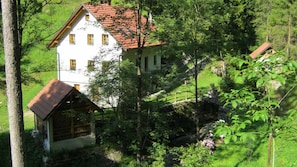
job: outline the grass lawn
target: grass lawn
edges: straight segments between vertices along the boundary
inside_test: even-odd
[[[235,166],[242,167],[267,166],[268,150],[268,135],[261,137],[261,140],[256,141],[256,143],[240,144],[229,144],[227,145],[223,144],[218,147],[217,150],[213,156],[214,160],[211,166],[220,167],[231,167]],[[297,166],[297,159],[296,161],[297,153],[296,149],[297,141],[297,114],[295,114],[290,122],[283,125],[283,127],[277,129],[274,142],[275,149],[271,152],[275,152],[275,158],[274,162],[275,166],[282,167],[293,167]],[[289,109],[293,108],[297,109],[297,103],[296,98],[297,92],[297,88],[294,88],[288,95],[282,104],[282,110],[286,111]],[[289,120],[286,113],[280,118],[279,122]],[[258,127],[255,131],[258,129],[263,128],[264,127]],[[289,88],[293,87],[291,85]],[[272,166],[273,161],[271,161]]]
[[[194,99],[195,97],[195,81],[193,77],[190,77],[190,82],[189,80],[187,84],[183,84],[176,88],[170,92],[167,93],[164,97],[166,102],[170,102],[171,103],[188,99]],[[198,78],[198,96],[200,97],[206,93],[212,84],[217,87],[222,79],[222,78],[216,75],[209,70],[207,69],[208,70],[204,70],[199,73]]]
[[[24,115],[24,119],[25,129],[27,130],[32,129],[34,125],[32,112],[28,110],[26,106],[29,102],[45,85],[51,79],[56,77],[56,73],[55,71],[53,72],[45,72],[37,74],[32,75],[40,78],[40,82],[36,83],[32,83],[28,85],[23,85],[22,89],[23,93],[23,103]],[[0,133],[3,133],[8,132],[9,126],[8,122],[8,118],[7,105],[6,104],[7,102],[4,89],[1,91],[0,102]]]
[[[32,112],[28,110],[27,105],[31,100],[32,98],[36,96],[39,91],[53,78],[56,78],[57,75],[55,70],[51,72],[45,72],[39,73],[32,75],[33,77],[41,79],[36,83],[32,83],[28,85],[23,85],[22,90],[23,88],[23,100],[24,118],[24,122],[25,130],[32,129],[33,129],[34,125],[34,117]]]
[[[258,143],[256,142],[259,146],[255,146],[255,143],[241,144],[229,144],[227,145],[223,144],[219,146],[213,156],[214,161],[210,166],[221,167],[235,167],[233,166],[243,167],[267,166],[268,150],[268,136]],[[297,140],[296,141],[297,136],[295,132],[294,137],[296,139],[286,139],[287,133],[288,132],[284,132],[283,134],[276,136],[275,140],[275,158],[274,162],[275,166],[282,167],[293,167],[297,166],[297,159],[296,161],[297,154],[296,150]],[[271,154],[271,166],[273,162],[272,159],[273,159]]]

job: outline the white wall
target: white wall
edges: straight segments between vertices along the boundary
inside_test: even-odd
[[[155,70],[161,69],[161,55],[158,54],[158,49],[162,49],[158,47],[151,47],[149,48],[144,48],[142,57],[141,61],[141,65],[142,71],[145,71],[145,57],[147,57],[148,61],[148,72]],[[137,49],[133,49],[123,55],[123,59],[129,59],[136,64],[137,54]],[[154,56],[156,59],[156,64],[154,64]]]
[[[108,61],[112,59],[118,58],[122,51],[117,45],[115,39],[107,32],[103,30],[101,25],[96,21],[95,17],[90,14],[89,21],[85,21],[85,13],[79,16],[79,21],[74,24],[69,31],[68,35],[62,39],[57,47],[58,72],[58,79],[72,86],[75,84],[80,84],[80,92],[86,93],[88,81],[89,81],[89,75],[93,75],[87,71],[87,66],[88,60],[94,60],[96,56],[101,56],[103,60]],[[102,45],[102,34],[109,34],[109,45]],[[88,45],[87,43],[87,34],[94,34],[94,45]],[[70,59],[76,59],[76,70],[70,70]],[[75,44],[69,44],[69,34],[75,34]],[[113,52],[109,52],[112,48]],[[99,51],[104,50],[105,52]]]
[[[116,40],[109,33],[105,31],[102,27],[90,13],[88,22],[85,19],[85,12],[78,17],[77,22],[73,24],[73,25],[62,39],[57,47],[58,76],[58,79],[72,86],[75,84],[80,84],[80,92],[87,94],[88,84],[90,79],[92,75],[92,72],[88,72],[87,67],[88,60],[94,60],[96,57],[96,61],[104,61],[117,60],[121,61],[122,59],[121,55],[123,54],[123,58],[127,58],[134,62],[135,62],[136,58],[136,53],[137,49],[128,50],[128,52],[122,53],[122,48],[118,45]],[[161,56],[156,54],[155,50],[159,48],[157,47],[144,48],[142,63],[142,68],[144,71],[145,63],[145,57],[148,57],[148,71],[156,70],[161,68]],[[94,34],[94,45],[88,45],[87,43],[87,34]],[[102,34],[108,34],[109,38],[109,45],[102,45]],[[70,59],[76,60],[76,70],[70,70]],[[69,44],[69,34],[75,34],[75,44]],[[154,56],[156,56],[156,64],[154,64]],[[100,68],[100,63],[96,64],[94,65]]]

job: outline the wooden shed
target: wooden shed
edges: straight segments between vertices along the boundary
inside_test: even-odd
[[[43,143],[45,151],[54,151],[69,150],[95,144],[96,140],[95,135],[94,111],[101,111],[101,109],[84,95],[74,88],[56,79],[52,79],[30,102],[28,105],[29,109],[34,112],[35,129]]]
[[[262,57],[265,58],[270,55],[274,53],[275,51],[271,43],[267,42],[264,42],[264,43],[251,53],[249,56],[253,59],[257,58],[260,55],[264,56]]]

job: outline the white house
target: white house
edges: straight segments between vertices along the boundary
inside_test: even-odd
[[[57,47],[58,79],[76,88],[86,94],[90,77],[93,67],[101,68],[111,60],[116,60],[121,61],[124,59],[129,59],[134,62],[136,62],[137,38],[136,34],[137,26],[137,11],[121,7],[110,6],[110,1],[101,1],[101,4],[96,5],[85,3],[80,6],[56,34],[46,47],[50,48]],[[141,66],[143,71],[150,71],[161,68],[161,57],[158,53],[163,43],[159,42],[152,42],[146,40],[141,61]],[[142,17],[142,32],[144,32],[147,21],[146,17]],[[142,33],[141,40],[150,39]],[[150,28],[154,30],[153,26],[149,25]],[[94,61],[98,59],[98,56],[100,61]]]

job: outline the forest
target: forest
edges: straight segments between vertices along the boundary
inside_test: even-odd
[[[117,107],[104,109],[104,114],[95,113],[97,125],[97,146],[70,152],[66,151],[59,153],[45,153],[32,137],[31,132],[34,128],[34,116],[26,107],[29,102],[51,78],[57,77],[56,49],[46,49],[47,44],[57,31],[80,5],[87,2],[79,0],[17,0],[18,46],[20,46],[20,64],[22,88],[22,106],[24,118],[24,166],[43,166],[43,156],[51,157],[48,166],[153,166],[157,167],[174,166],[216,166],[220,167],[239,166],[297,166],[295,147],[297,143],[296,137],[297,127],[296,99],[297,41],[297,1],[283,0],[184,0],[111,0],[113,6],[123,6],[139,10],[145,17],[151,17],[156,30],[149,33],[151,38],[166,43],[162,48],[163,62],[162,69],[148,74],[142,74],[141,98],[139,96],[138,83],[135,65],[125,60],[120,66],[111,66],[116,73],[98,73],[92,83],[102,88],[102,96],[120,95],[121,99]],[[0,52],[0,155],[1,159],[0,166],[11,166],[8,113],[6,90],[5,58],[4,54],[3,35],[1,32]],[[265,42],[271,43],[274,52],[263,58],[261,54],[254,60],[248,55]],[[90,0],[89,3],[101,3],[97,0]],[[115,78],[122,84],[115,84]]]

